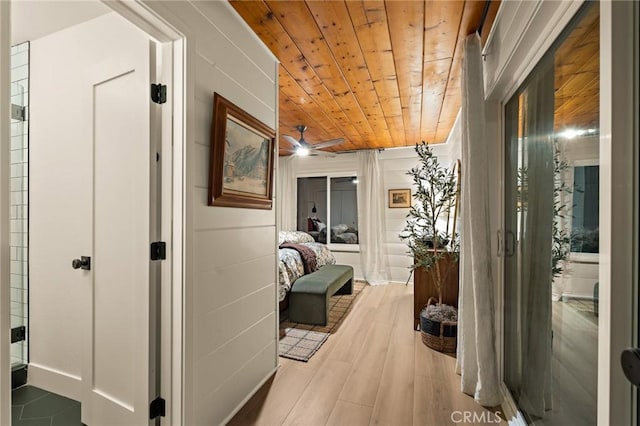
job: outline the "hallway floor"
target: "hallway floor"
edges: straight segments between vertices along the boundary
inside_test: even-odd
[[[26,385],[12,390],[12,426],[81,426],[81,406],[79,402],[61,396],[30,385]]]
[[[294,424],[317,425],[436,425],[453,424],[452,417],[465,412],[477,413],[476,419],[492,420],[495,425],[495,414],[479,405],[473,399],[460,391],[460,378],[455,372],[455,358],[429,349],[422,343],[420,333],[413,330],[413,285],[392,284],[385,286],[366,286],[342,325],[307,363],[281,358],[279,370],[245,405],[231,421],[229,425],[271,425]]]
[[[597,425],[597,386],[598,350],[598,318],[594,314],[592,301],[578,301],[572,300],[568,302],[552,302],[552,325],[554,330],[552,355],[553,395],[553,409],[546,414],[544,419],[538,420],[537,424],[544,425],[557,425],[578,424],[582,426]]]

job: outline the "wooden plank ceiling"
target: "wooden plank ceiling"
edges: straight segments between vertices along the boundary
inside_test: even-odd
[[[335,138],[345,138],[345,143],[326,149],[334,151],[410,146],[422,140],[431,143],[445,142],[460,108],[461,94],[460,83],[463,39],[478,29],[485,5],[485,1],[311,1],[251,1],[231,0],[231,4],[281,62],[279,70],[280,87],[279,116],[280,151],[282,155],[292,146],[281,136],[285,134],[300,138],[295,128],[300,124],[309,126],[304,138],[311,144]],[[500,3],[493,0],[482,34],[485,38]]]
[[[555,90],[554,131],[561,132],[569,129],[586,130],[599,128],[599,84],[600,76],[599,69],[600,65],[599,36],[599,9],[597,4],[592,4],[577,24],[558,48],[554,56],[555,66],[554,65]]]

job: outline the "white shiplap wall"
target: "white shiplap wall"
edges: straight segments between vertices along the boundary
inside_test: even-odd
[[[405,226],[408,209],[390,209],[386,199],[389,189],[399,189],[413,187],[412,178],[405,173],[418,164],[418,158],[413,147],[388,149],[380,153],[379,160],[383,175],[385,203],[385,227],[383,234],[387,249],[392,281],[405,283],[409,277],[412,260],[405,243],[400,240],[398,236]],[[303,176],[357,172],[357,157],[355,153],[338,154],[335,158],[311,157],[297,157],[294,161],[294,177]],[[459,158],[460,136],[458,120],[445,144],[431,145],[442,166],[449,167],[453,161]],[[355,277],[359,279],[363,278],[359,252],[342,252],[334,251],[337,262],[353,266]],[[295,193],[283,195],[295,198]],[[295,217],[296,211],[290,213]]]
[[[411,264],[413,260],[408,251],[407,245],[398,236],[405,226],[408,209],[386,207],[385,216],[386,228],[384,236],[387,248],[392,281],[405,283],[409,277]],[[412,178],[405,173],[418,164],[418,158],[413,147],[383,151],[380,156],[381,169],[383,170],[384,193],[388,194],[388,189],[401,189],[412,188],[412,196],[414,192]],[[451,145],[447,144],[433,145],[434,151],[442,165],[449,168],[454,159],[451,153]],[[385,201],[385,207],[389,203]]]
[[[275,210],[242,209],[207,206],[207,196],[213,93],[217,92],[271,127],[277,128],[277,61],[226,2],[167,2],[149,1],[145,4],[186,37],[186,106],[187,110],[186,175],[184,333],[184,425],[214,425],[224,423],[252,393],[277,367],[276,331],[277,323],[275,278],[276,222]]]
[[[409,277],[411,264],[413,260],[405,243],[400,240],[398,236],[405,226],[408,209],[391,209],[387,207],[385,217],[386,227],[385,236],[392,281],[405,283]],[[414,192],[412,178],[406,172],[418,164],[418,158],[413,147],[409,148],[395,149],[383,151],[380,155],[381,168],[383,172],[384,191],[387,195],[389,189],[395,189],[412,188],[412,196]],[[441,165],[449,168],[460,156],[460,131],[459,120],[456,120],[455,124],[451,131],[446,143],[431,146]]]

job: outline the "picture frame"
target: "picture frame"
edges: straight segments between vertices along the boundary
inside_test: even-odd
[[[411,208],[411,189],[389,189],[388,194],[388,208]]]
[[[214,93],[214,102],[211,138],[208,206],[215,206],[261,209],[272,209],[273,170],[275,151],[275,131],[268,126],[217,93]]]

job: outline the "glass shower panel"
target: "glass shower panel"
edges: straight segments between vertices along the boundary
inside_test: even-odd
[[[28,131],[29,127],[28,114],[29,84],[29,42],[11,47],[11,103],[10,182],[10,291],[12,339],[11,350],[11,363],[12,367],[28,363],[28,345],[27,334],[28,312],[28,156]]]
[[[505,106],[505,198],[504,381],[528,422],[548,425],[595,424],[597,419],[598,251],[599,75],[599,8],[597,3],[586,3]]]

